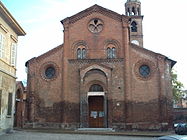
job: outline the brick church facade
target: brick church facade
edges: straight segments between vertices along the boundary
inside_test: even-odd
[[[61,21],[64,28],[64,43],[53,49],[45,53],[26,62],[26,66],[28,70],[28,85],[27,89],[29,101],[28,107],[29,121],[26,125],[27,127],[56,128],[102,128],[127,129],[152,130],[158,130],[171,128],[172,124],[172,101],[171,78],[170,71],[175,62],[167,57],[143,48],[143,42],[142,23],[143,17],[141,14],[141,3],[137,0],[128,0],[125,5],[126,14],[122,15],[97,5],[91,7]]]

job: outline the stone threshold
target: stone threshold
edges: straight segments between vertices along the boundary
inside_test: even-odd
[[[116,131],[112,128],[79,128],[74,131],[85,131],[98,132],[114,132]]]

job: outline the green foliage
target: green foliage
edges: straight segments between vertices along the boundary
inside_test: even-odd
[[[183,92],[182,88],[184,87],[182,83],[179,81],[178,82],[176,71],[172,70],[171,72],[172,84],[173,97],[175,101],[179,101],[182,97],[183,96]]]

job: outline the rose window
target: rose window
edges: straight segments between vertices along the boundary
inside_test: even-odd
[[[88,29],[93,33],[98,33],[102,31],[103,27],[103,22],[99,19],[92,19],[89,23]]]

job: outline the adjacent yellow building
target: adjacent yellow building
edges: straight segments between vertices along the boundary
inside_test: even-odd
[[[23,36],[26,34],[25,32],[13,17],[2,3],[0,0],[0,132],[11,130],[13,126],[14,116],[14,104],[15,100],[16,80],[16,51],[18,40],[18,36]]]

